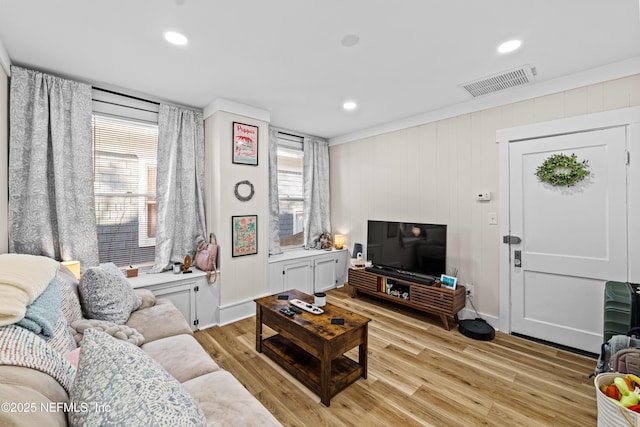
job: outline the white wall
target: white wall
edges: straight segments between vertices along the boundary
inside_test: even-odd
[[[221,293],[220,299],[222,323],[225,323],[225,307],[246,303],[255,312],[254,298],[265,295],[267,291],[268,219],[268,122],[222,111],[217,111],[205,119],[205,192],[207,227],[215,233],[220,247],[219,252],[220,285]],[[258,215],[258,254],[232,258],[231,251],[231,217],[235,215],[254,215]],[[258,166],[232,164],[232,125],[234,121],[259,127],[258,146]],[[254,186],[255,194],[251,201],[241,202],[234,195],[235,183],[248,179]]]
[[[497,225],[488,225],[488,212],[499,212],[499,175],[496,133],[498,129],[596,112],[640,105],[640,75],[626,77],[437,121],[330,147],[331,183],[331,217],[333,232],[348,235],[347,247],[352,250],[354,241],[366,244],[366,224],[368,219],[396,220],[448,224],[448,268],[458,268],[460,283],[475,284],[475,305],[481,313],[497,317],[499,313],[499,256],[500,238]],[[493,194],[490,202],[476,202],[474,194],[489,191]]]
[[[8,120],[9,116],[8,107],[9,91],[8,76],[3,67],[0,67],[0,166],[0,253],[4,253],[8,252],[8,154]]]

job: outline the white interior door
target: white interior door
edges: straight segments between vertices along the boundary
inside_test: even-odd
[[[511,331],[575,348],[597,353],[602,341],[604,283],[609,280],[627,281],[627,184],[626,127],[619,127],[513,141],[509,143],[509,206],[510,235],[522,238],[520,243],[510,245],[510,265]],[[575,154],[579,161],[588,160],[590,175],[573,187],[556,187],[540,182],[535,174],[537,167],[555,153]],[[515,261],[519,251],[520,265]]]

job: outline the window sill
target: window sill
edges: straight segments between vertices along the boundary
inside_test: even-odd
[[[309,257],[313,257],[336,252],[347,251],[347,249],[333,249],[328,250],[318,249],[304,249],[300,248],[298,249],[291,249],[287,250],[280,254],[274,255],[270,255],[268,258],[268,263],[272,263],[291,260]]]
[[[186,274],[175,274],[171,270],[160,273],[151,273],[143,272],[135,277],[127,279],[134,289],[147,286],[160,284],[176,282],[184,280],[195,279],[206,275],[207,273],[193,267],[191,269],[192,273]],[[219,270],[216,274],[220,274]]]

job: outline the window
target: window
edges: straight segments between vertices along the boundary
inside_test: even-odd
[[[304,207],[303,196],[304,192],[303,187],[303,151],[302,138],[280,133],[278,139],[277,165],[278,173],[278,190],[280,217],[280,244],[283,248],[303,245],[303,217]]]
[[[119,266],[147,264],[153,263],[155,255],[156,219],[156,185],[158,125],[140,121],[117,118],[98,114],[93,114],[94,173],[95,185],[96,213],[100,262],[112,262]]]

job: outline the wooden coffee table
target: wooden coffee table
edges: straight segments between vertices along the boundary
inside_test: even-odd
[[[315,393],[319,395],[323,404],[329,407],[331,398],[361,377],[367,378],[367,361],[368,323],[371,319],[327,303],[322,314],[313,314],[305,311],[290,318],[279,311],[281,307],[289,307],[289,301],[278,299],[278,295],[287,295],[289,300],[298,299],[313,304],[313,297],[294,289],[278,294],[256,299],[256,351],[262,352],[276,362],[298,380]],[[357,345],[360,350],[357,363],[343,354]],[[263,340],[262,328],[263,324],[279,333]],[[344,325],[331,324],[331,318],[344,318]]]

